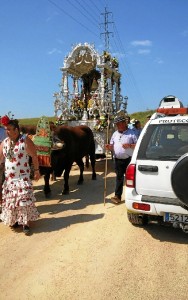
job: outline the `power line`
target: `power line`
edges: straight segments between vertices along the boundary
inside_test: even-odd
[[[91,33],[96,36],[97,36],[97,34],[89,29],[89,28],[84,25],[71,15],[64,10],[63,8],[58,5],[53,1],[51,0],[46,0],[53,5],[58,9],[68,16],[73,20],[84,28]]]
[[[135,79],[129,65],[128,61],[127,61],[125,52],[126,52],[122,43],[117,29],[115,25],[114,24],[115,33],[115,37],[117,37],[117,41],[119,45],[120,46],[117,46],[115,38],[114,40],[115,46],[116,44],[117,49],[120,49],[120,53],[124,54],[122,59],[122,55],[119,55],[119,59],[121,62],[121,66],[128,75],[127,78],[127,89],[128,91],[128,86],[130,86],[130,91],[136,92],[137,93],[136,100],[137,102],[137,97],[139,97],[139,100],[143,102],[144,102],[141,94],[138,87]]]
[[[95,23],[93,22],[93,18],[89,19],[87,15],[83,13],[83,9],[87,12],[86,10],[81,3],[77,0],[76,3],[77,3],[83,8],[81,9],[80,9],[73,4],[70,0],[67,0],[68,4],[69,3],[77,10],[88,20],[89,20],[89,22],[94,24],[95,27],[98,26],[98,20],[97,23]]]
[[[90,0],[91,3],[92,1],[93,6],[96,8],[99,13],[100,13],[100,12],[99,8],[98,8],[93,0]]]
[[[94,12],[93,11],[92,9],[88,10],[86,8],[88,4],[90,2],[87,2],[87,5],[84,6],[82,3],[81,4],[79,0],[76,0],[76,4],[77,2],[87,14],[90,15],[91,19],[88,20],[90,21],[96,26],[97,23],[97,27],[99,27],[98,22],[98,21],[95,17],[95,15],[90,12]],[[94,23],[93,21],[94,19],[96,23]],[[86,18],[88,19],[87,15]],[[67,0],[69,1],[71,0]]]

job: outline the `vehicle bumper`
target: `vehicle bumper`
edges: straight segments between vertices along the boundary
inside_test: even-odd
[[[136,189],[131,189],[129,188],[125,195],[125,203],[127,210],[132,212],[135,213],[146,214],[150,215],[163,216],[167,213],[171,213],[188,215],[188,208],[187,210],[180,206],[181,202],[176,198],[157,197],[149,196],[138,195],[135,190]],[[148,211],[133,208],[133,203],[142,203],[149,204],[150,206],[150,210]]]

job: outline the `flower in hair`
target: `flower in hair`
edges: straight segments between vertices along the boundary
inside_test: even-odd
[[[7,126],[10,121],[9,117],[6,115],[1,118],[1,123],[2,125]]]

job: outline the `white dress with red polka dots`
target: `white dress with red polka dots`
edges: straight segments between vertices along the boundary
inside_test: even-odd
[[[18,222],[18,224],[26,224],[30,221],[34,221],[38,219],[39,213],[34,203],[36,199],[34,195],[33,190],[32,182],[30,178],[30,174],[29,157],[25,149],[25,135],[20,135],[18,140],[13,149],[11,149],[10,144],[10,139],[8,138],[4,139],[3,153],[5,160],[5,180],[3,184],[2,199],[3,199],[2,206],[2,212],[0,218],[5,224],[11,226]]]

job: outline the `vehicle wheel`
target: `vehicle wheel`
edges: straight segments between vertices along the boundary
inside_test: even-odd
[[[188,208],[188,185],[187,181],[188,175],[188,154],[184,154],[186,155],[181,156],[176,163],[172,171],[171,178],[171,182],[173,190],[176,196],[179,198],[183,205],[187,206]]]
[[[148,216],[146,215],[139,214],[127,212],[127,215],[129,222],[133,224],[134,225],[143,226],[148,224]]]

